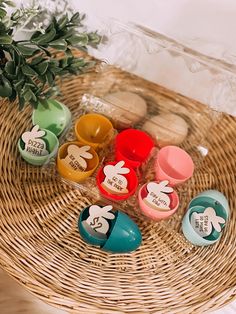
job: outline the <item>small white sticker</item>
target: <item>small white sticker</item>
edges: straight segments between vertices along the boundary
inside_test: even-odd
[[[28,152],[29,153],[34,156],[45,156],[49,154],[49,153],[46,148],[46,144],[44,140],[41,138],[45,135],[45,131],[39,129],[39,125],[35,125],[32,129],[31,131],[26,131],[28,132],[23,133],[21,138],[25,145],[24,151]]]
[[[215,231],[221,232],[221,228],[220,224],[224,224],[225,223],[225,219],[221,217],[216,215],[214,208],[209,207],[208,206],[203,213],[199,213],[195,212],[192,213],[190,221],[193,228],[201,237],[205,237],[209,236],[212,232],[214,227]]]
[[[166,211],[170,210],[170,202],[171,202],[170,198],[168,194],[173,192],[173,188],[169,187],[168,184],[169,183],[166,179],[166,181],[161,181],[160,183],[152,182],[148,183],[147,186],[148,195],[143,199],[146,203],[147,205],[152,207],[155,209]]]
[[[95,231],[106,235],[109,230],[109,224],[107,220],[112,220],[116,217],[115,216],[111,211],[113,207],[110,205],[106,205],[108,206],[101,207],[97,205],[91,205],[89,209],[89,216],[86,221],[87,224]]]
[[[93,157],[93,155],[87,151],[91,150],[90,149],[90,146],[85,146],[79,147],[75,145],[72,144],[68,146],[68,154],[65,159],[63,159],[64,162],[75,171],[85,171],[87,168],[87,164],[86,159],[92,159]]]
[[[119,161],[117,164],[113,165],[109,165],[105,166],[103,170],[105,175],[105,179],[102,183],[103,188],[115,194],[124,194],[129,192],[127,188],[128,184],[128,182],[126,178],[123,174],[127,174],[131,171],[130,170],[129,168],[123,167],[125,163],[124,161]]]

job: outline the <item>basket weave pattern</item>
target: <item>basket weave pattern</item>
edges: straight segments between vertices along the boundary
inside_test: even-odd
[[[47,302],[73,312],[84,313],[121,313],[125,312],[136,313],[203,313],[217,308],[232,300],[236,294],[236,252],[235,248],[236,236],[236,180],[235,176],[236,162],[236,120],[229,116],[224,115],[216,126],[210,132],[207,139],[210,150],[201,167],[195,172],[194,176],[185,187],[180,209],[176,215],[167,221],[159,223],[152,222],[138,215],[132,208],[127,212],[139,224],[143,237],[142,247],[132,254],[120,255],[109,254],[84,243],[77,231],[77,222],[80,211],[90,203],[89,199],[82,196],[79,190],[64,184],[56,174],[54,167],[43,169],[26,164],[19,156],[17,149],[17,140],[22,133],[31,127],[31,108],[19,113],[17,105],[1,100],[0,115],[0,149],[1,153],[0,162],[1,175],[0,180],[0,238],[1,266],[29,290]],[[181,220],[189,200],[199,192],[209,188],[215,188],[223,192],[230,201],[231,217],[220,242],[211,247],[197,248],[186,242],[181,232]],[[202,105],[128,73],[111,67],[109,71],[109,76],[117,79],[113,83],[94,86],[100,95],[120,89],[127,90],[127,86],[135,86],[164,110],[178,102],[190,116],[203,110]],[[61,99],[71,110],[75,118],[78,111],[81,96],[89,90],[98,73],[92,72],[86,75],[65,80],[61,85],[62,95]],[[203,117],[193,128],[192,137],[199,136],[205,127],[206,122]]]

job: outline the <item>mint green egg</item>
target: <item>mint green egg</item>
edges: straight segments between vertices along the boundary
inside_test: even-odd
[[[39,128],[47,129],[52,132],[57,136],[59,136],[68,128],[71,123],[71,113],[67,106],[56,100],[52,99],[48,99],[48,100],[41,103],[39,102],[37,107],[33,112],[32,119],[33,125],[37,124],[41,127]]]
[[[41,166],[49,162],[49,160],[55,156],[57,152],[59,146],[59,142],[58,139],[55,134],[49,131],[49,130],[42,129],[40,130],[45,131],[45,135],[41,138],[45,143],[46,144],[46,148],[48,151],[50,153],[44,156],[39,156],[33,155],[26,151],[25,150],[25,144],[22,140],[21,137],[18,141],[17,145],[21,156],[24,160],[30,164],[37,166]]]
[[[203,213],[204,212],[206,208],[203,206],[197,205],[188,209],[182,220],[182,230],[185,237],[188,241],[195,245],[200,246],[208,246],[213,244],[219,240],[222,234],[214,230],[212,234],[209,236],[205,238],[200,236],[194,229],[191,224],[190,219],[191,219],[191,215],[195,212],[199,213]]]

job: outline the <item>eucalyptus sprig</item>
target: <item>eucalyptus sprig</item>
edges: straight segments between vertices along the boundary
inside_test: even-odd
[[[94,63],[83,58],[74,57],[71,47],[76,47],[82,50],[86,50],[89,45],[95,47],[99,44],[101,38],[97,32],[79,32],[78,29],[83,26],[84,15],[76,13],[70,17],[66,14],[59,18],[53,16],[50,23],[47,27],[42,27],[34,32],[30,38],[26,40],[14,40],[14,33],[17,27],[30,13],[29,9],[24,14],[24,10],[16,10],[8,17],[6,8],[14,4],[10,1],[6,0],[0,0],[0,97],[7,97],[11,102],[18,98],[20,110],[24,107],[25,103],[30,103],[33,107],[37,107],[38,102],[42,101],[50,97],[55,91],[56,84],[55,79],[59,76],[82,74],[94,65]],[[58,60],[54,54],[59,51],[63,51],[65,56]],[[31,14],[35,14],[34,10]]]

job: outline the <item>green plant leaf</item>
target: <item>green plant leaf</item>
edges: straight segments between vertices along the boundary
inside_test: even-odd
[[[6,16],[7,12],[5,9],[1,8],[0,9],[0,18],[1,20]]]
[[[55,28],[53,26],[53,28],[49,30],[51,31],[44,33],[46,34],[41,34],[37,37],[36,38],[32,38],[33,36],[31,37],[31,41],[36,44],[39,45],[46,45],[50,42],[55,38],[56,32]]]
[[[25,82],[25,81],[26,80],[22,79],[20,80],[14,84],[14,88],[18,91],[19,90],[20,91]]]
[[[56,59],[52,59],[49,61],[49,65],[51,66],[55,66],[58,67],[59,65],[59,61]]]
[[[47,56],[47,57],[51,58],[52,56],[51,52],[44,47],[42,46],[39,47],[44,51],[44,52]]]
[[[6,33],[6,27],[4,23],[2,22],[0,22],[0,34],[3,35]]]
[[[30,41],[35,41],[33,40],[37,38],[41,35],[43,34],[39,31],[37,31],[33,33],[30,39]]]
[[[36,101],[37,101],[37,98],[32,90],[30,89],[31,96],[31,100]]]
[[[25,86],[24,84],[25,88],[32,88],[30,89],[34,88],[33,89],[35,88],[35,84],[34,84],[27,82],[26,84],[25,82]]]
[[[61,68],[64,68],[68,66],[68,59],[70,59],[66,57],[66,58],[61,59],[59,62]]]
[[[78,67],[83,67],[88,63],[82,58],[75,58],[73,59],[71,64],[74,65],[76,65]]]
[[[81,25],[81,21],[84,20],[85,16],[85,14],[81,15],[79,14],[81,13],[77,12],[72,16],[71,21],[71,23],[78,25]]]
[[[11,44],[13,40],[11,36],[7,35],[1,35],[0,38],[0,45],[9,45]]]
[[[13,75],[16,73],[16,66],[14,61],[8,61],[5,66],[5,70],[8,74]]]
[[[13,31],[13,27],[12,29],[8,30],[8,35],[11,36],[12,36],[14,29]]]
[[[62,69],[60,72],[60,76],[63,76],[68,74],[70,72],[66,69]]]
[[[52,60],[54,61],[50,61],[49,64],[49,68],[51,72],[55,75],[58,75],[61,71],[62,70],[60,66],[58,61],[56,60]],[[55,61],[57,62],[54,62]]]
[[[66,39],[72,36],[73,35],[75,35],[75,31],[74,28],[69,28],[71,29],[66,28],[65,30],[61,31],[62,35],[61,34],[60,39]]]
[[[19,110],[22,110],[24,107],[25,101],[23,97],[21,97],[18,93],[19,106]]]
[[[10,53],[12,57],[12,58],[16,65],[20,65],[22,62],[23,58],[19,53],[18,49],[14,46],[11,47],[13,48],[10,52]]]
[[[101,38],[103,38],[96,32],[91,32],[87,34],[89,35],[88,36],[89,42],[88,43],[90,46],[97,47],[97,45],[101,42]]]
[[[71,37],[66,40],[73,46],[77,45],[78,46],[86,46],[88,43],[88,35],[86,33],[82,33],[80,34],[71,36]]]
[[[12,93],[12,87],[8,79],[6,79],[2,74],[0,77],[1,80],[0,85],[0,96],[3,97],[10,97]]]
[[[23,67],[22,65],[22,70],[23,74],[25,74],[27,76],[36,76],[37,78],[38,74],[38,73],[32,69],[29,65],[24,65]]]
[[[11,96],[8,97],[11,102],[15,100],[17,96],[17,94],[15,90],[13,88]]]
[[[26,46],[22,44],[17,44],[16,46],[22,55],[27,56],[32,56],[36,53],[40,51],[37,48],[33,47]]]
[[[72,52],[70,48],[67,48],[67,50],[65,52],[66,57],[72,57],[73,56]]]
[[[54,84],[54,78],[53,74],[49,71],[46,73],[46,78],[49,85],[49,86],[53,86]]]
[[[49,66],[48,62],[45,61],[39,64],[35,67],[35,70],[41,74],[41,75],[45,74],[48,68],[48,64]]]
[[[51,41],[49,44],[50,47],[61,51],[65,51],[67,48],[67,44],[66,40],[62,39],[58,39],[54,41]]]
[[[63,29],[67,24],[69,21],[67,13],[66,15],[62,16],[58,21],[57,23],[58,25],[59,30]]]
[[[56,17],[53,15],[52,18],[52,20],[48,27],[47,26],[46,32],[48,32],[53,28],[55,28],[57,32],[59,30],[58,27],[58,25]]]
[[[48,99],[42,98],[41,99],[40,97],[39,102],[44,108],[48,109],[49,108],[49,104],[47,100]]]
[[[32,99],[29,100],[31,101],[29,101],[33,108],[36,109],[37,109],[38,105],[38,100],[36,97],[36,100]]]
[[[76,69],[70,68],[69,67],[68,71],[70,74],[77,75],[80,71]]]
[[[53,75],[57,76],[55,75],[60,75],[62,70],[61,68],[50,68],[50,70],[53,74]]]
[[[37,99],[37,98],[29,86],[25,85],[23,90],[22,95],[24,98],[26,102],[28,102],[32,99],[34,101],[38,100]]]
[[[28,89],[27,92],[24,94],[24,98],[27,103],[31,98],[31,94],[32,95],[30,91]]]
[[[86,50],[88,45],[96,45],[100,37],[97,33],[78,32],[77,27],[82,26],[81,22],[85,17],[76,12],[70,19],[67,14],[58,19],[54,16],[45,31],[35,31],[29,41],[18,41],[12,39],[15,28],[23,23],[25,18],[29,17],[25,13],[34,14],[34,11],[30,12],[22,8],[17,10],[8,16],[6,16],[7,6],[11,4],[9,0],[0,0],[0,57],[1,61],[0,74],[0,94],[4,97],[8,97],[11,101],[18,98],[20,110],[23,108],[25,103],[29,103],[35,107],[39,98],[48,98],[55,92],[56,84],[55,79],[59,76],[84,73],[92,63],[88,62],[82,58],[75,58],[68,45],[77,46],[82,50]],[[57,60],[56,54],[52,53],[50,47],[57,51],[64,51],[65,55],[61,60]]]
[[[38,57],[34,57],[31,62],[31,67],[33,65],[37,65],[38,64],[44,60],[46,60],[41,56],[36,56]]]
[[[45,85],[47,81],[46,75],[47,71],[44,75],[40,75],[38,78],[40,82],[42,82],[43,87]]]
[[[5,0],[4,1],[7,5],[11,7],[15,7],[16,6],[14,2],[13,1]]]
[[[17,10],[13,12],[10,17],[12,21],[15,21],[20,18],[20,10]]]

